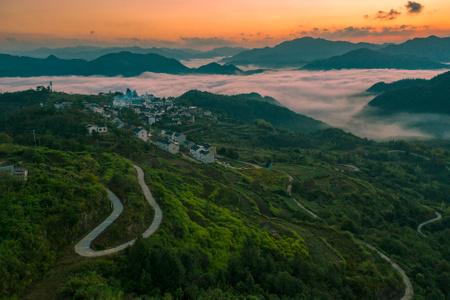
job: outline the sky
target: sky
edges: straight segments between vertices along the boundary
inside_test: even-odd
[[[182,47],[206,50],[222,46],[235,46],[254,47],[273,46],[283,41],[305,36],[321,37],[332,40],[364,41],[377,43],[392,42],[401,42],[414,37],[424,37],[432,34],[443,37],[450,36],[450,0],[419,0],[415,1],[397,0],[339,0],[278,0],[188,0],[4,0],[0,0],[0,49],[31,49],[43,46],[54,47],[85,45],[104,46],[116,46],[167,47],[178,48]]]
[[[423,136],[422,133],[411,130],[407,130],[399,123],[392,124],[365,122],[352,118],[374,97],[359,95],[375,83],[381,81],[390,82],[405,78],[424,78],[429,79],[443,72],[439,70],[397,70],[376,69],[368,70],[299,71],[277,71],[245,76],[207,75],[188,75],[184,76],[150,73],[144,73],[138,77],[126,78],[120,76],[114,77],[91,76],[87,77],[71,76],[56,77],[4,78],[0,81],[0,92],[17,91],[33,88],[39,85],[48,85],[49,81],[53,82],[54,91],[64,91],[70,93],[95,94],[100,92],[117,91],[125,92],[127,88],[135,90],[140,94],[150,93],[160,97],[179,96],[192,89],[228,95],[233,95],[243,93],[257,92],[264,96],[269,96],[273,97],[292,110],[323,121],[333,126],[342,128],[360,136],[376,139],[383,139],[395,136]],[[426,116],[427,120],[431,118],[439,118],[448,123],[448,116]],[[405,116],[400,123],[408,123],[413,116]],[[424,116],[414,116],[419,119]]]

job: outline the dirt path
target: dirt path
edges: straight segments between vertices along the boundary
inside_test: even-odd
[[[117,196],[108,189],[108,197],[111,201],[114,208],[112,214],[103,222],[81,240],[75,247],[75,252],[82,256],[92,257],[101,256],[118,252],[134,244],[135,239],[116,247],[100,251],[94,251],[91,247],[91,242],[116,220],[123,210],[123,206]],[[137,172],[138,176],[138,181],[146,199],[156,212],[151,226],[142,234],[145,239],[154,233],[158,229],[161,222],[163,214],[159,206],[153,197],[144,179],[144,173],[140,167],[136,165],[133,165]]]
[[[228,158],[223,157],[225,156],[219,155],[216,154],[216,157],[219,158],[224,158],[230,161],[232,161],[243,164],[254,167],[256,169],[261,169],[262,167],[256,164],[255,164],[248,162],[243,161],[229,158],[227,157]],[[243,168],[239,168],[231,167],[237,169],[241,169]]]
[[[341,165],[349,168],[350,168],[355,172],[359,172],[360,170],[359,168],[353,165],[349,164],[343,164]]]
[[[423,230],[421,230],[423,226],[429,223],[431,223],[439,220],[443,217],[442,216],[440,213],[436,212],[435,212],[437,216],[437,217],[424,222],[418,225],[417,230],[422,236],[426,237],[426,235],[421,231]]]
[[[320,219],[317,215],[308,209],[303,205],[296,199],[292,196],[292,187],[293,177],[288,174],[287,175],[289,178],[289,183],[286,190],[289,195],[291,196],[293,201],[301,208],[311,215],[312,217]]]

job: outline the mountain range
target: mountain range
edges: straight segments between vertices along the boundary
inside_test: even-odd
[[[0,76],[38,76],[47,75],[52,76],[73,75],[136,76],[146,71],[151,72],[174,74],[202,74],[247,75],[262,72],[262,70],[244,72],[235,65],[255,65],[272,68],[293,67],[302,67],[307,70],[320,70],[360,68],[432,69],[448,69],[450,65],[439,63],[450,61],[450,38],[441,38],[434,36],[426,38],[417,38],[398,45],[381,45],[366,43],[355,43],[340,41],[331,41],[318,38],[306,37],[284,42],[274,47],[247,50],[237,47],[223,47],[204,52],[190,49],[150,48],[131,47],[103,48],[84,46],[53,49],[41,48],[26,52],[30,56],[15,56],[8,54],[0,54]],[[205,59],[227,56],[220,61],[226,65],[213,63],[197,68],[188,68],[178,60]]]
[[[228,64],[224,65],[213,63],[197,68],[188,68],[177,60],[152,53],[146,54],[140,54],[128,52],[120,52],[107,54],[91,61],[79,59],[72,59],[68,60],[60,59],[52,55],[45,59],[15,56],[4,54],[0,54],[0,77],[20,77],[43,76],[54,76],[75,75],[88,76],[92,75],[113,76],[118,76],[120,75],[128,77],[137,76],[145,72],[150,72],[185,75],[188,74],[211,74],[234,75],[243,75],[252,74],[260,71],[253,71],[245,72],[233,65]]]
[[[393,54],[397,54],[412,55],[418,57],[424,57],[434,61],[441,62],[450,62],[450,37],[442,38],[435,36],[430,36],[426,38],[415,38],[398,45],[394,44],[389,45],[381,49],[380,51]]]
[[[355,43],[340,41],[331,41],[319,38],[305,37],[284,42],[274,47],[268,47],[244,51],[231,57],[222,59],[222,62],[231,63],[238,65],[255,65],[267,67],[299,67],[316,60],[329,58],[333,56],[338,56],[359,49],[366,48],[370,50],[397,55],[403,55],[414,56],[418,58],[422,58],[437,62],[450,62],[450,37],[440,38],[435,36],[431,36],[427,38],[417,38],[410,40],[398,45],[390,44],[386,44],[382,45],[366,43]]]
[[[269,67],[275,67],[298,66],[304,65],[306,62],[343,54],[356,49],[363,48],[367,48],[375,50],[379,49],[383,46],[369,43],[354,43],[342,41],[331,41],[318,38],[304,37],[284,42],[274,47],[268,47],[244,51],[232,57],[222,59],[222,62],[231,63],[239,65],[247,65],[251,64]]]
[[[407,55],[395,55],[383,52],[375,51],[365,48],[351,51],[342,55],[315,61],[307,64],[300,69],[308,70],[357,69],[408,69],[412,70],[425,69],[448,69],[450,66],[432,61],[425,58],[421,58]]]
[[[53,49],[45,47],[27,51],[13,51],[5,52],[3,53],[14,55],[27,56],[37,58],[46,58],[52,55],[62,59],[76,59],[93,60],[110,53],[127,52],[142,54],[154,53],[169,58],[173,58],[179,60],[205,59],[217,57],[231,56],[248,49],[241,47],[221,47],[206,51],[202,51],[186,48],[158,48],[154,47],[150,48],[135,47],[109,47],[105,48],[89,46],[77,46],[75,47],[66,47]]]

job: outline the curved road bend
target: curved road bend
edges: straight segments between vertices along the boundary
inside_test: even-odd
[[[123,211],[123,206],[117,196],[108,189],[108,197],[111,201],[113,205],[113,211],[111,215],[80,241],[75,247],[75,252],[81,256],[96,257],[118,252],[134,244],[135,239],[116,247],[105,250],[95,251],[91,248],[91,242],[105,230]],[[153,234],[159,227],[162,220],[162,212],[159,206],[153,197],[144,179],[144,174],[141,168],[137,165],[133,165],[137,172],[138,176],[138,181],[146,199],[150,205],[155,211],[155,215],[151,226],[142,234],[144,238],[146,238]]]
[[[423,226],[429,223],[431,223],[441,219],[442,217],[441,213],[435,212],[437,216],[437,217],[424,222],[418,225],[417,231],[423,236],[426,237],[426,235],[421,231],[423,230],[421,230]]]
[[[308,209],[303,205],[296,199],[292,196],[292,187],[293,177],[290,175],[286,173],[289,179],[289,183],[286,190],[287,192],[291,197],[294,202],[301,208],[311,215],[312,217],[320,219],[317,215]]]
[[[412,300],[414,293],[413,288],[410,280],[407,276],[405,272],[399,265],[394,262],[388,257],[371,245],[365,242],[360,241],[369,248],[377,252],[378,255],[391,264],[392,267],[397,271],[398,271],[401,276],[405,286],[405,293],[401,300]],[[287,175],[289,178],[289,184],[287,187],[287,192],[298,206],[303,209],[315,218],[320,218],[301,204],[293,197],[291,193],[292,187],[293,177],[288,174]],[[426,223],[435,221],[437,219],[441,216],[437,213],[439,215],[438,218],[430,220],[421,224],[422,225],[426,224]]]
[[[377,252],[379,256],[391,264],[392,267],[399,272],[402,278],[405,285],[405,293],[401,299],[402,300],[409,300],[413,298],[414,294],[413,288],[411,282],[407,276],[404,270],[397,264],[391,260],[391,259],[381,252],[374,247],[367,243],[363,242],[367,247]]]

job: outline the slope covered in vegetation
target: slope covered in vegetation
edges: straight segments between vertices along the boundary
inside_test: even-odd
[[[230,117],[247,123],[251,123],[256,119],[263,119],[271,123],[277,127],[288,129],[295,132],[309,132],[330,127],[322,122],[300,114],[295,113],[287,108],[278,106],[270,103],[252,99],[246,96],[242,97],[236,96],[225,96],[204,92],[196,91],[192,90],[179,97],[180,102],[187,105],[192,105],[202,107],[218,113],[224,113]]]
[[[169,129],[188,132],[188,140],[213,143],[231,167],[195,163],[179,155],[173,155],[132,137],[130,133],[116,128],[105,119],[84,110],[76,100],[71,108],[59,112],[46,104],[42,107],[26,107],[0,119],[0,135],[0,164],[21,164],[29,169],[28,180],[7,190],[9,201],[2,201],[7,212],[18,208],[15,201],[29,197],[43,200],[61,196],[59,210],[40,214],[41,207],[34,202],[18,207],[28,207],[23,214],[10,215],[7,224],[22,222],[24,228],[36,226],[38,232],[45,232],[47,215],[64,225],[53,228],[56,233],[43,235],[45,249],[55,249],[43,268],[31,267],[26,282],[20,268],[7,270],[13,284],[5,293],[5,297],[22,296],[41,298],[73,297],[78,298],[174,297],[181,299],[251,297],[265,298],[374,299],[400,299],[405,289],[398,274],[374,252],[365,247],[361,240],[371,243],[403,266],[413,282],[415,294],[419,299],[447,297],[449,291],[446,284],[449,271],[448,232],[449,150],[420,144],[394,143],[383,144],[356,137],[337,129],[329,129],[303,134],[281,129],[265,120],[240,121],[235,118],[218,115],[219,119],[197,117],[195,123]],[[125,156],[144,169],[147,183],[165,215],[160,229],[148,239],[140,239],[128,250],[108,257],[88,259],[74,255],[73,245],[101,221],[100,211],[107,215],[109,208],[103,186],[107,186],[119,196],[128,212],[96,245],[101,249],[121,244],[123,235],[132,239],[145,229],[152,213],[143,199],[130,161]],[[425,239],[416,232],[417,224],[434,216],[434,211],[442,212],[443,220],[423,229],[429,236]],[[108,124],[108,135],[87,135],[83,125],[100,122]],[[286,190],[290,180],[288,175],[293,177],[292,193],[298,201],[322,218],[314,219],[298,206]],[[1,253],[7,253],[15,231],[0,232]],[[35,183],[41,175],[46,182],[56,182],[41,192]],[[23,267],[36,265],[41,260],[39,255],[32,255],[23,263]],[[28,244],[17,243],[17,253],[28,253]],[[48,101],[57,101],[69,95],[51,93]],[[84,206],[79,204],[98,194],[103,198]],[[247,162],[272,168],[241,168]],[[37,147],[35,147],[31,129],[35,129]],[[31,217],[44,219],[29,225]],[[76,188],[93,192],[80,194]],[[67,239],[51,239],[56,234]],[[91,216],[89,223],[82,216]],[[74,218],[64,218],[66,212]],[[27,229],[19,232],[28,236]],[[36,277],[33,285],[25,290]]]

